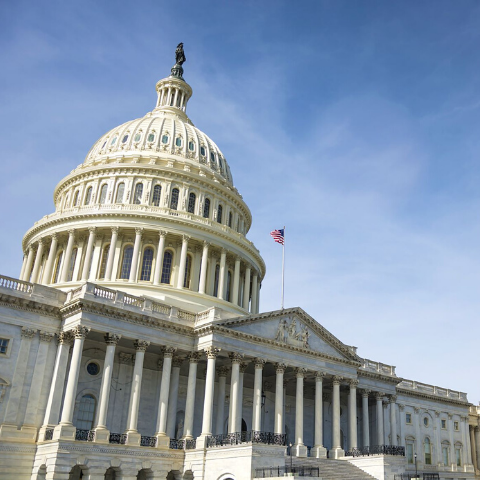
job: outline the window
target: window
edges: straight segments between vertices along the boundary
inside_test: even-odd
[[[407,443],[406,445],[406,449],[407,463],[409,464],[413,464],[414,462],[414,447],[413,443]]]
[[[226,299],[227,301],[231,301],[231,297],[230,299],[231,293],[231,285],[232,275],[230,269],[227,274],[227,283],[226,288],[227,286],[226,293]]]
[[[175,140],[175,144],[177,147],[181,147],[182,145],[182,139],[179,137],[178,136]]]
[[[67,277],[67,281],[72,281],[75,264],[77,255],[77,248],[74,248],[71,255],[68,270]]]
[[[455,450],[455,454],[456,464],[458,466],[462,466],[462,461],[461,448],[456,446]]]
[[[428,417],[424,417],[423,422],[425,427],[428,427],[429,423],[429,421]]]
[[[424,443],[424,452],[425,464],[427,465],[431,465],[431,446],[430,441],[428,437],[426,437]]]
[[[192,214],[196,213],[195,212],[195,209],[196,197],[195,193],[190,193],[189,196],[188,207],[187,211]]]
[[[193,152],[195,149],[195,145],[193,141],[190,141],[188,144],[188,149]]]
[[[222,159],[219,155],[218,160],[221,172],[222,170],[223,172],[223,166]]]
[[[78,189],[75,193],[74,197],[73,206],[78,206],[79,202],[79,192]]]
[[[210,154],[210,159],[212,163],[215,163],[215,155],[212,151]]]
[[[100,367],[98,363],[94,362],[89,362],[86,367],[87,371],[89,375],[96,376],[98,375],[100,371]]]
[[[441,427],[442,429],[446,429],[446,421],[447,420],[443,419],[441,421]]]
[[[122,139],[122,143],[125,144],[127,141],[129,137],[129,135],[127,134],[125,135],[124,135]]]
[[[173,256],[171,252],[167,250],[164,254],[162,270],[161,283],[168,284],[170,284],[172,265]]]
[[[410,413],[406,413],[406,424],[411,424],[412,422],[412,414]]]
[[[57,258],[57,261],[54,273],[53,283],[57,283],[59,279],[59,276],[62,263],[63,256],[63,252],[64,251],[60,252]]]
[[[110,245],[106,245],[103,249],[100,266],[99,274],[98,278],[100,279],[104,279],[105,277],[106,268],[110,247]]]
[[[161,195],[161,185],[156,185],[153,190],[152,201],[152,205],[157,207],[160,205]]]
[[[84,205],[89,205],[91,200],[92,194],[92,187],[89,187],[87,190]]]
[[[163,135],[162,138],[162,142],[163,144],[167,144],[169,141],[169,136],[167,135]]]
[[[219,272],[220,268],[218,264],[217,264],[215,268],[214,287],[213,296],[217,297],[218,295],[218,290],[219,276]]]
[[[117,193],[115,202],[118,204],[121,203],[123,203],[124,195],[125,185],[123,182],[119,184],[117,188]]]
[[[155,134],[154,133],[150,133],[147,138],[147,141],[151,143],[154,142],[155,138]]]
[[[134,142],[138,142],[137,143],[139,142],[141,138],[141,134],[139,133],[137,133],[134,138]]]
[[[223,208],[221,204],[218,206],[217,215],[217,221],[218,223],[222,223],[222,218]]]
[[[104,184],[101,188],[100,199],[99,203],[101,204],[105,204],[107,196],[107,192],[108,188],[107,184]]]
[[[7,355],[8,346],[9,344],[9,339],[4,338],[0,338],[0,355]]]
[[[209,218],[210,212],[210,199],[206,198],[204,204],[203,213],[203,217],[205,218]]]
[[[458,421],[454,421],[454,430],[457,431],[459,430],[459,423]]]
[[[115,145],[116,142],[118,137],[116,136],[114,136],[110,144],[111,146]]]
[[[92,395],[88,394],[82,397],[80,401],[77,419],[76,426],[79,429],[88,430],[92,429],[95,416],[96,403],[95,399]]]
[[[442,462],[444,466],[448,466],[449,464],[449,445],[447,444],[442,444]]]
[[[200,152],[203,157],[207,156],[206,155],[206,151],[204,146],[201,146],[200,148]]]
[[[232,228],[233,216],[232,212],[230,210],[229,215],[228,225],[231,229]]]
[[[152,268],[154,252],[153,248],[149,247],[144,250],[142,265],[141,274],[140,280],[145,281],[150,281],[151,277]]]
[[[177,210],[178,207],[179,191],[176,187],[172,191],[171,195],[170,208],[174,210]]]
[[[138,183],[135,187],[134,198],[134,204],[140,204],[142,199],[143,189],[143,185],[142,183]]]
[[[106,145],[107,141],[105,141],[102,146],[101,149],[104,149]]]
[[[192,263],[192,257],[189,255],[187,255],[186,260],[185,270],[183,286],[185,288],[190,288],[191,267]]]
[[[122,263],[122,265],[120,275],[120,279],[129,279],[133,254],[133,246],[129,245],[124,248]]]

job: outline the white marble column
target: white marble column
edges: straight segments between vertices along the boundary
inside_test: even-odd
[[[390,419],[391,445],[396,446],[398,445],[397,436],[397,430],[396,407],[396,402],[397,398],[395,395],[391,395],[390,397],[389,395],[390,409]]]
[[[262,379],[263,369],[265,364],[265,360],[261,358],[255,358],[254,362],[255,368],[254,380],[253,397],[252,424],[252,431],[261,431],[261,425],[262,391]]]
[[[195,405],[195,398],[197,375],[198,362],[200,358],[200,352],[193,352],[188,355],[189,365],[189,369],[187,389],[184,424],[183,439],[193,439],[193,425]]]
[[[62,268],[59,283],[63,283],[67,282],[71,259],[75,238],[75,230],[70,228],[66,251],[65,252]]]
[[[150,341],[136,340],[134,346],[136,350],[134,370],[131,385],[131,391],[128,411],[127,428],[126,432],[127,436],[126,444],[139,446],[141,436],[137,430],[139,408],[143,373],[143,366],[146,348],[150,345]]]
[[[245,276],[244,287],[243,304],[243,308],[248,311],[249,307],[250,295],[250,278],[251,268],[249,265],[246,267]]]
[[[34,283],[38,283],[38,278],[42,262],[43,251],[44,249],[44,243],[42,238],[38,242],[38,246],[31,278],[31,282]]]
[[[276,371],[276,379],[275,402],[274,434],[283,434],[284,427],[283,414],[283,378],[286,367],[286,365],[282,363],[278,363],[275,365]]]
[[[362,423],[363,443],[363,447],[367,447],[370,446],[369,421],[369,396],[372,391],[365,389],[362,392]]]
[[[88,280],[91,264],[92,257],[92,253],[94,246],[96,234],[96,227],[89,227],[89,234],[86,252],[85,251],[84,263],[81,280],[82,282],[86,282]]]
[[[51,242],[48,256],[43,276],[42,277],[42,283],[46,285],[50,284],[51,280],[52,273],[53,267],[55,261],[58,241],[58,237],[56,233],[51,235]],[[24,274],[25,276],[25,271]]]
[[[167,414],[167,429],[166,433],[169,438],[176,438],[176,434],[175,430],[176,426],[176,419],[178,398],[179,382],[180,369],[183,362],[184,358],[180,357],[174,357],[172,360],[171,382],[169,394]]]
[[[238,388],[237,412],[236,420],[236,424],[235,431],[240,433],[242,430],[243,408],[243,394],[244,376],[248,363],[242,362],[240,365]]]
[[[385,394],[382,392],[375,392],[376,404],[376,415],[377,437],[377,444],[380,445],[384,444],[384,437],[383,414],[383,398]]]
[[[469,430],[468,417],[468,416],[464,417],[461,417],[461,422],[460,422],[462,430],[462,434],[464,439],[462,443],[465,445],[464,450],[466,454],[465,458],[465,462],[467,465],[471,465],[472,463],[470,443],[470,438],[468,428]]]
[[[352,450],[358,448],[357,437],[357,401],[356,394],[358,383],[359,383],[357,379],[351,379],[349,382],[350,388],[348,404],[349,434],[349,449]]]
[[[206,293],[206,284],[207,274],[208,260],[209,242],[204,241],[203,243],[203,247],[201,265],[200,274],[199,289],[199,293],[203,294]]]
[[[238,305],[239,301],[239,297],[240,275],[240,267],[241,261],[240,257],[237,256],[235,259],[234,273],[233,286],[232,298],[232,302],[234,305]]]
[[[108,443],[109,439],[109,431],[106,426],[107,420],[107,411],[108,409],[112,375],[114,363],[114,358],[116,346],[121,337],[122,336],[114,333],[109,333],[104,336],[106,344],[106,351],[99,397],[95,431],[96,430],[95,441],[99,443]]]
[[[326,449],[323,445],[323,380],[325,373],[321,371],[315,372],[315,409],[314,432],[314,440],[315,444],[313,449],[312,456],[319,458],[326,458],[327,453]]]
[[[329,458],[335,459],[340,458],[344,456],[344,451],[341,447],[340,417],[340,384],[343,379],[339,376],[334,376],[333,379],[332,406],[332,448],[329,453]]]
[[[143,228],[135,228],[135,239],[132,259],[129,280],[130,283],[135,282],[137,278],[137,274],[139,258],[139,254],[141,245],[141,241],[143,232]]]
[[[225,401],[226,399],[226,378],[230,369],[226,366],[217,368],[218,382],[218,390],[216,415],[216,423],[215,434],[221,434],[225,433],[224,430]]]
[[[166,433],[167,429],[167,424],[168,404],[170,388],[171,375],[173,355],[176,350],[174,347],[164,347],[164,353],[162,375],[162,379],[160,393],[157,418],[157,430],[156,434],[157,440],[157,446],[162,446],[164,447],[169,445],[169,440]]]
[[[158,285],[160,284],[163,265],[163,258],[165,246],[166,235],[166,231],[159,231],[159,240],[155,265],[154,276],[154,285]]]
[[[188,244],[190,237],[186,235],[182,235],[182,243],[180,257],[180,261],[177,282],[177,288],[181,289],[184,285],[185,276],[185,272],[186,262],[187,258]]]
[[[117,227],[112,227],[111,230],[112,234],[111,235],[110,245],[108,255],[105,273],[104,278],[106,282],[111,280],[112,273],[115,254],[119,228]]]
[[[233,352],[228,355],[232,362],[231,369],[230,401],[229,408],[228,433],[232,433],[236,432],[238,411],[239,389],[240,364],[243,359],[243,355]]]
[[[303,435],[304,417],[303,413],[304,409],[304,380],[306,369],[302,368],[296,368],[296,399],[295,422],[295,445],[292,447],[294,451],[294,455],[298,457],[307,457],[307,448],[304,444],[303,439]]]
[[[475,430],[475,438],[476,450],[477,468],[479,468],[480,470],[480,427],[478,426],[476,426],[474,430]]]
[[[32,246],[28,247],[28,252],[26,266],[24,272],[24,278],[21,279],[25,281],[29,282],[30,278],[30,271],[31,273],[34,257],[34,250]]]
[[[227,252],[226,250],[222,248],[220,258],[220,268],[219,273],[218,290],[218,294],[217,294],[219,299],[225,299],[225,289],[226,267],[226,256]]]
[[[400,441],[399,445],[405,447],[406,447],[405,440],[404,430],[405,420],[405,416],[404,411],[405,405],[403,404],[398,404],[399,412],[399,433]]]
[[[420,428],[420,421],[419,414],[420,410],[418,407],[414,407],[414,419],[415,437],[416,441],[415,442],[416,447],[417,459],[418,462],[423,463],[423,443],[421,439]]]
[[[469,430],[470,436],[470,449],[472,461],[475,471],[477,470],[477,466],[476,447],[476,442],[475,438],[474,427],[470,426]]]
[[[258,307],[257,309],[258,303],[258,275],[256,271],[253,275],[252,282],[252,296],[251,309],[251,313],[255,313],[254,314],[258,312]]]
[[[27,262],[28,255],[25,251],[24,253],[22,263],[21,271],[19,277],[17,277],[21,280],[23,280],[24,276],[24,274]]]

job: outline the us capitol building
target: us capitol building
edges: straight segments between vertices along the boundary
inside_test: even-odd
[[[252,220],[251,211],[234,185],[231,169],[221,149],[192,123],[186,112],[193,90],[183,77],[183,44],[178,45],[172,74],[156,83],[157,102],[151,113],[111,129],[94,144],[82,164],[59,182],[54,192],[55,211],[36,222],[23,238],[24,257],[19,280],[0,275],[0,478],[20,480],[116,479],[241,480],[306,475],[314,479],[409,479],[418,471],[420,479],[480,479],[480,408],[470,404],[465,393],[399,377],[394,366],[361,357],[356,348],[343,343],[300,308],[260,312],[260,289],[266,270],[262,256],[247,236]]]

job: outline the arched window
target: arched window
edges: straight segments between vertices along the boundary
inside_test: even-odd
[[[233,216],[232,212],[230,210],[229,215],[228,225],[231,229],[232,228]]]
[[[167,250],[164,254],[162,270],[161,283],[170,284],[171,273],[172,269],[172,264],[173,256],[171,251]]]
[[[413,464],[414,462],[414,453],[415,449],[414,447],[415,443],[415,439],[412,437],[406,437],[406,451],[407,463],[409,464]]]
[[[217,215],[217,221],[218,223],[222,223],[222,218],[223,208],[221,204],[218,206]]]
[[[83,430],[92,430],[93,424],[95,418],[96,402],[94,396],[89,394],[85,394],[80,400],[77,418],[76,427]]]
[[[232,274],[230,270],[228,270],[227,277],[227,282],[226,299],[227,301],[231,301],[231,288]]]
[[[85,199],[84,205],[89,205],[91,200],[92,195],[92,191],[93,191],[92,187],[88,187],[86,194]]]
[[[208,198],[206,198],[204,204],[203,213],[203,217],[205,218],[209,218],[210,212],[210,199]]]
[[[187,211],[192,214],[196,213],[195,212],[196,195],[193,192],[189,194],[189,198]]]
[[[428,437],[426,437],[424,441],[424,448],[425,464],[427,465],[431,465],[431,446],[430,441]]]
[[[146,248],[145,248],[143,256],[141,273],[140,280],[145,281],[150,281],[151,277],[152,267],[153,262],[154,252],[153,248],[149,247],[148,247]]]
[[[218,264],[217,264],[215,268],[214,287],[213,296],[217,297],[218,295],[219,272],[220,268]]]
[[[133,254],[133,246],[129,245],[124,248],[123,255],[121,270],[120,275],[120,279],[129,279]]]
[[[116,196],[115,203],[119,204],[123,203],[124,197],[125,184],[123,182],[119,184],[117,188],[117,192]]]
[[[178,206],[179,192],[178,188],[174,188],[171,193],[170,209],[177,210]]]
[[[104,279],[105,277],[106,268],[110,247],[110,245],[106,245],[103,249],[102,254],[99,272],[98,278],[100,279]]]
[[[184,278],[183,287],[186,288],[190,288],[191,270],[192,261],[192,257],[189,255],[187,255],[186,260]]]
[[[108,185],[106,184],[104,184],[101,188],[100,198],[99,203],[101,204],[105,204],[107,196]]]
[[[67,276],[67,281],[72,281],[75,264],[77,255],[77,248],[74,248],[72,251],[71,257],[70,258]]]
[[[73,204],[74,207],[78,206],[79,202],[79,190],[77,190],[74,195],[74,199]]]
[[[62,263],[63,257],[63,251],[58,254],[58,255],[54,273],[53,282],[51,283],[57,283],[59,279],[60,271]]]
[[[158,207],[160,204],[161,196],[161,192],[162,188],[161,185],[155,185],[154,189],[153,190],[152,201],[152,205]]]
[[[141,183],[137,183],[135,187],[134,195],[134,199],[133,203],[136,204],[140,204],[142,199],[143,189],[143,184]]]

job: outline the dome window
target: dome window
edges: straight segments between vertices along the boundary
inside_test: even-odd
[[[196,213],[195,212],[196,196],[193,192],[189,194],[189,198],[187,211],[192,214]]]
[[[170,284],[171,273],[172,269],[173,257],[171,251],[167,250],[164,254],[163,263],[162,268],[161,283],[166,284]]]
[[[129,137],[129,135],[127,134],[122,138],[122,142],[124,145],[127,141]]]
[[[209,218],[210,212],[210,199],[208,198],[206,198],[204,204],[203,213],[203,217],[205,218]]]
[[[120,204],[118,203],[123,203],[124,195],[125,185],[123,182],[118,185],[116,198],[115,203]]]
[[[219,156],[218,159],[220,168],[223,172],[223,165],[222,158]]]
[[[179,137],[177,137],[175,141],[175,143],[177,147],[181,147],[182,145],[182,139]]]
[[[178,188],[174,188],[172,191],[171,197],[170,208],[173,210],[177,210],[178,206],[179,195],[179,191]]]
[[[167,144],[169,141],[169,136],[167,135],[163,135],[162,138],[162,142],[163,144]]]
[[[143,185],[142,183],[138,183],[135,187],[134,198],[134,204],[141,204],[142,197],[143,193]]]
[[[107,143],[107,141],[105,141],[102,146],[101,149],[104,149]]]
[[[104,184],[101,189],[100,198],[100,204],[105,204],[106,202],[108,186],[107,184]]]
[[[210,154],[210,158],[211,162],[215,163],[215,155],[212,151]]]
[[[206,151],[204,146],[201,146],[200,151],[201,154],[204,158],[206,155]]]
[[[152,205],[157,207],[160,205],[161,193],[161,185],[156,185],[153,190],[152,201]]]
[[[92,194],[92,187],[89,187],[87,190],[85,199],[84,204],[85,205],[89,205],[91,200]]]
[[[141,138],[141,134],[139,133],[137,133],[134,138],[134,142],[139,142]]]
[[[218,223],[222,223],[222,220],[223,208],[221,204],[218,206],[217,215],[217,221]]]
[[[130,276],[131,265],[133,256],[133,246],[129,245],[124,248],[123,255],[123,257],[121,266],[120,279],[126,279],[128,280]]]
[[[144,251],[140,280],[143,281],[150,281],[151,277],[152,269],[153,262],[154,252],[153,248],[149,247],[147,247]]]
[[[193,152],[195,150],[195,146],[194,142],[190,141],[188,144],[188,146],[189,150]]]
[[[115,145],[116,142],[118,138],[117,136],[114,136],[110,144],[111,146]]]
[[[154,142],[155,138],[155,134],[154,133],[150,133],[147,138],[147,141],[150,142]]]

